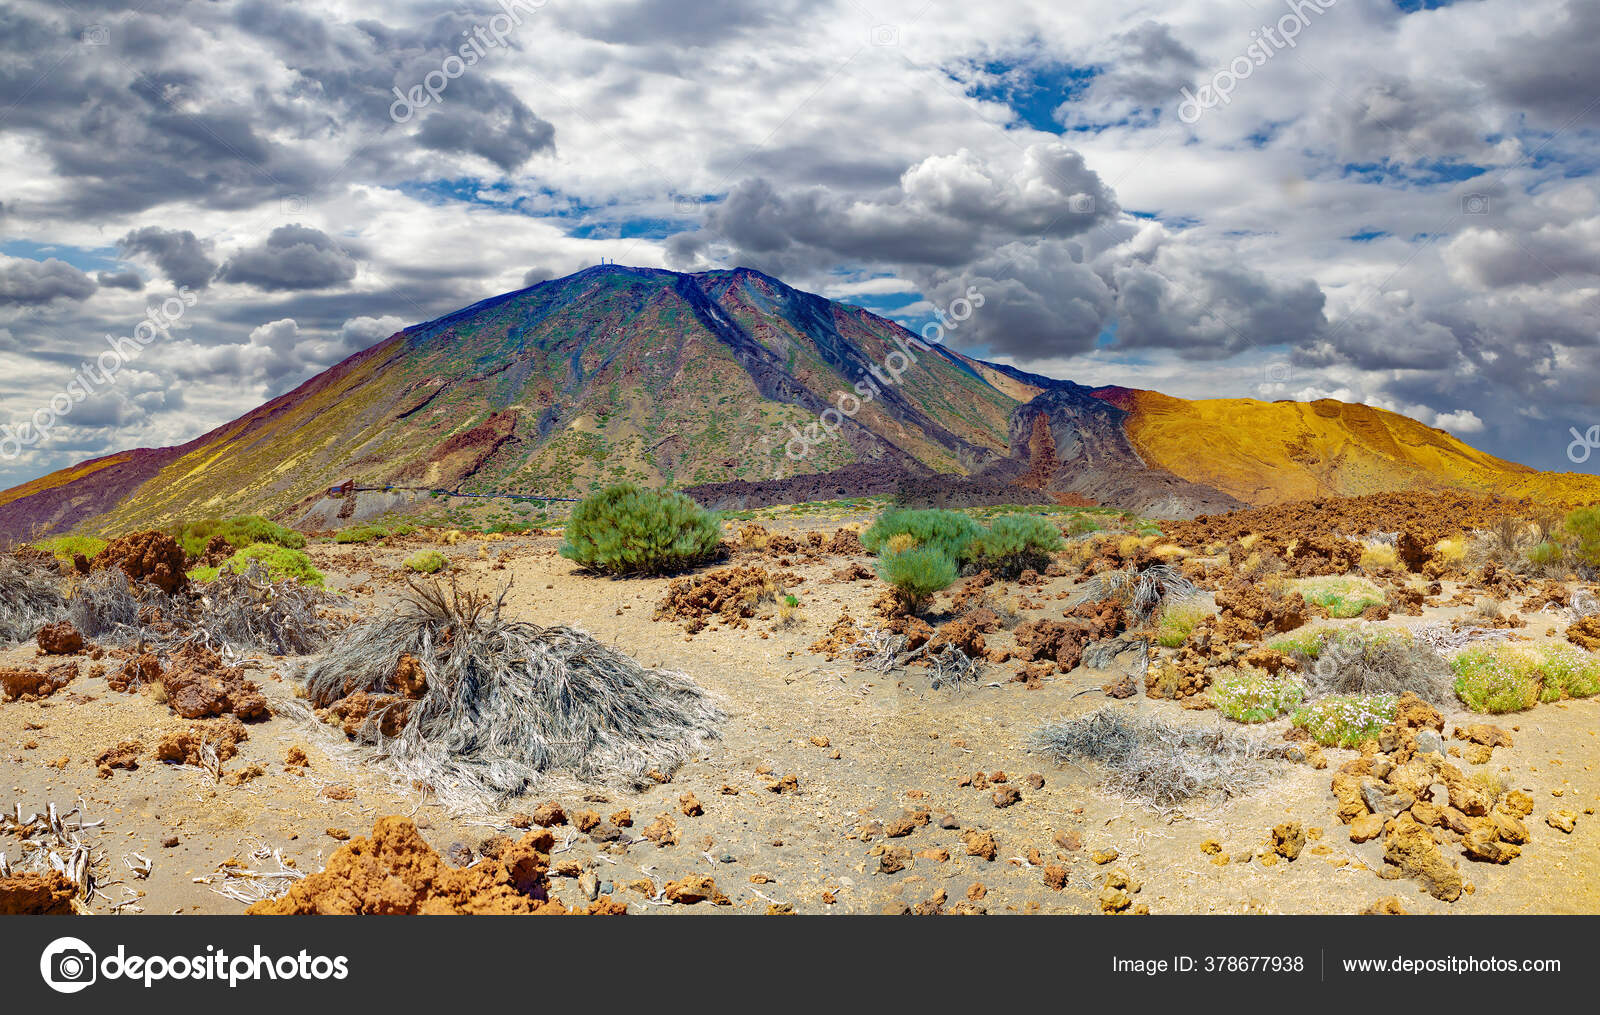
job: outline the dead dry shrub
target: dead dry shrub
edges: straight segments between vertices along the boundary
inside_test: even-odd
[[[1278,771],[1285,748],[1266,739],[1231,731],[1218,724],[1180,725],[1118,706],[1108,706],[1076,718],[1045,725],[1029,736],[1028,748],[1064,764],[1096,763],[1103,768],[1102,789],[1165,812],[1195,801],[1221,802],[1267,784]]]
[[[465,808],[498,803],[527,791],[548,771],[565,770],[585,781],[615,780],[638,787],[649,783],[652,770],[670,775],[704,740],[716,737],[724,713],[696,683],[680,672],[645,668],[582,631],[509,620],[501,614],[505,591],[494,599],[435,582],[413,587],[394,610],[349,632],[307,674],[308,697],[322,708],[354,693],[390,693],[403,656],[411,656],[424,672],[425,688],[396,737],[384,736],[378,723],[363,724],[359,736],[367,757],[389,768],[399,782],[428,785],[447,806]]]

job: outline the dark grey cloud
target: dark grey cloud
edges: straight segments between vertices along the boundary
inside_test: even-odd
[[[97,272],[96,279],[98,285],[104,288],[115,288],[136,291],[141,291],[144,287],[144,278],[136,271],[129,269],[112,272],[104,271]]]
[[[1152,119],[1157,110],[1172,108],[1182,87],[1193,84],[1205,66],[1197,54],[1177,37],[1170,25],[1148,19],[1137,26],[1115,36],[1095,55],[1096,73],[1083,93],[1055,109],[1055,119],[1068,126],[1109,124],[1131,118]]]
[[[584,36],[610,43],[641,46],[669,46],[697,48],[724,45],[731,39],[763,31],[782,31],[790,27],[807,5],[799,0],[779,0],[758,4],[735,0],[705,0],[688,4],[667,0],[627,0],[618,4],[552,4],[544,10]],[[868,25],[861,26],[862,42],[867,41]]]
[[[108,3],[98,12],[28,4],[0,8],[0,105],[8,132],[30,138],[61,186],[40,210],[66,217],[110,217],[174,202],[195,202],[224,211],[315,198],[353,177],[393,183],[438,171],[440,155],[487,159],[506,172],[553,148],[554,128],[494,76],[474,69],[452,83],[437,114],[399,127],[390,119],[394,88],[411,89],[462,43],[461,33],[485,22],[498,5],[421,14],[421,21],[394,26],[371,20],[343,22],[294,4],[250,0],[236,5],[159,3],[134,12]],[[517,60],[515,37],[485,60]],[[240,32],[248,44],[246,65],[238,65]],[[255,82],[242,101],[233,81]],[[438,115],[459,114],[458,124]]]
[[[1600,125],[1600,61],[1595,60],[1595,40],[1600,37],[1600,5],[1590,0],[1568,0],[1558,18],[1537,20],[1532,31],[1507,35],[1497,47],[1475,54],[1474,71],[1499,99],[1511,107],[1537,116],[1544,126],[1564,126],[1574,121],[1591,126]]]
[[[54,258],[38,261],[28,259],[0,257],[0,306],[25,306],[46,304],[56,300],[80,301],[88,298],[97,289],[95,281],[76,267]]]
[[[123,257],[147,256],[175,286],[187,286],[194,289],[203,289],[208,285],[218,266],[207,253],[207,246],[190,230],[167,230],[154,226],[148,226],[131,232],[117,242]]]
[[[424,118],[416,136],[418,143],[429,150],[480,155],[507,173],[518,169],[536,153],[554,150],[555,129],[552,125],[534,114],[518,101],[513,100],[497,109],[481,110],[454,107],[433,112]]]
[[[549,268],[542,266],[536,266],[527,270],[523,275],[522,284],[526,288],[555,277],[555,273]]]
[[[342,285],[355,277],[357,265],[351,254],[331,237],[317,229],[298,225],[286,225],[274,229],[263,244],[240,252],[223,265],[218,277],[225,281],[253,286],[266,291],[320,289]]]

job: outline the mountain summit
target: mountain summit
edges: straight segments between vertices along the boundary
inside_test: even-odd
[[[828,300],[748,268],[694,273],[605,265],[486,300],[391,336],[222,427],[179,447],[128,451],[86,462],[0,494],[0,536],[18,538],[71,529],[118,531],[198,517],[260,512],[293,522],[333,484],[394,485],[465,492],[576,496],[618,479],[690,489],[705,500],[730,504],[883,492],[911,480],[926,484],[1087,498],[1153,514],[1182,515],[1299,495],[1420,487],[1500,488],[1525,494],[1544,475],[1478,452],[1442,432],[1380,410],[1320,402],[1292,411],[1289,431],[1249,400],[1190,403],[1132,389],[1091,389],[985,362],[922,341],[906,328],[861,308]]]

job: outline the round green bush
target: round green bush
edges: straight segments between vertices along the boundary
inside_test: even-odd
[[[643,489],[627,483],[613,486],[589,496],[574,509],[566,527],[566,537],[559,553],[585,567],[615,576],[677,573],[714,559],[721,551],[721,525],[719,517],[683,494],[673,491]]]
[[[273,522],[259,515],[229,517],[225,519],[206,519],[182,525],[171,534],[190,557],[200,557],[212,539],[220,535],[235,551],[256,544],[269,544],[294,549],[303,549],[307,541],[303,534]]]
[[[434,574],[444,569],[448,563],[447,558],[440,552],[436,550],[429,550],[417,553],[404,562],[404,567],[411,571],[424,574]]]
[[[977,522],[965,514],[954,511],[934,509],[898,509],[884,512],[860,537],[865,548],[874,555],[883,556],[890,540],[897,535],[907,535],[914,539],[917,547],[939,549],[953,562],[963,559],[971,541],[983,531]]]
[[[255,543],[237,551],[223,566],[241,574],[246,571],[252,561],[258,561],[272,581],[293,580],[305,585],[320,587],[324,586],[324,577],[312,564],[311,560],[304,552],[267,543]]]
[[[909,550],[880,557],[874,568],[882,580],[894,587],[908,607],[915,612],[937,592],[951,585],[958,576],[957,566],[948,554],[935,546],[921,546]]]
[[[1038,515],[1008,515],[995,518],[987,530],[975,535],[967,545],[965,559],[977,569],[985,569],[1002,578],[1015,579],[1025,570],[1043,571],[1050,565],[1050,555],[1063,547],[1060,532],[1055,524]]]

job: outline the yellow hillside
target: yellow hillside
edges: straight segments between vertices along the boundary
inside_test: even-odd
[[[1114,388],[1102,396],[1129,411],[1127,431],[1145,461],[1194,482],[1210,485],[1254,504],[1269,504],[1324,495],[1354,495],[1392,490],[1454,488],[1567,503],[1600,501],[1600,476],[1542,472],[1476,450],[1446,432],[1379,408],[1324,399],[1308,403],[1246,399],[1181,400],[1153,392]]]

